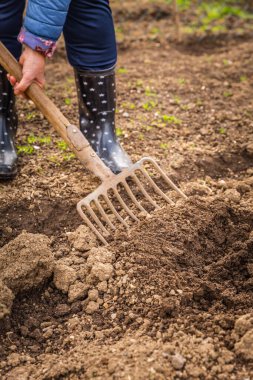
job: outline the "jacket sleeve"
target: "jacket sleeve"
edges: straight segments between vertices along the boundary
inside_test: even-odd
[[[29,0],[28,3],[24,24],[18,37],[19,41],[29,46],[33,49],[39,51],[46,56],[51,56],[55,48],[56,42],[60,36],[65,22],[71,0]]]

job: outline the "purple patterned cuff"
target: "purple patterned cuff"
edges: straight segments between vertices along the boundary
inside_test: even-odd
[[[23,44],[25,44],[31,48],[32,49],[40,53],[46,57],[52,57],[54,52],[56,48],[56,42],[55,42],[51,40],[46,40],[33,34],[28,31],[23,27],[22,27],[20,32],[18,36],[18,41]]]

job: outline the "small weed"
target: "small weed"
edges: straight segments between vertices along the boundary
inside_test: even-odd
[[[54,155],[51,155],[47,157],[48,161],[49,161],[57,165],[60,165],[60,161],[58,156]]]
[[[142,128],[143,129],[148,132],[148,131],[152,130],[154,126],[150,126],[152,125],[147,126],[143,125]]]
[[[161,149],[167,150],[169,146],[168,143],[161,143],[160,146]]]
[[[121,128],[119,127],[117,127],[116,130],[116,136],[119,137],[123,136],[123,132]]]
[[[75,158],[75,154],[73,153],[65,153],[63,156],[63,161],[67,161],[66,162],[70,161]]]
[[[157,94],[153,91],[151,89],[148,85],[145,89],[145,95],[149,97],[157,97]]]
[[[152,27],[150,31],[150,34],[154,36],[156,36],[160,33],[160,29],[156,27]]]
[[[222,127],[219,129],[219,133],[222,134],[226,134],[226,129]]]
[[[144,84],[143,81],[144,80],[138,79],[135,84],[137,88],[143,87]]]
[[[162,121],[166,123],[167,124],[171,124],[180,125],[182,122],[182,120],[181,120],[175,116],[171,115],[163,115],[162,117]]]
[[[240,82],[247,82],[248,80],[247,76],[246,75],[242,75],[241,77],[240,75]]]
[[[29,135],[27,138],[28,145],[29,144],[33,144],[37,143],[37,144],[39,143],[43,145],[49,145],[51,142],[51,137],[49,136],[40,137],[40,136]]]
[[[200,99],[196,99],[196,100],[195,104],[199,107],[203,105],[203,101]]]
[[[128,70],[126,68],[122,67],[123,68],[120,68],[117,70],[118,74],[124,74],[128,73]]]
[[[66,105],[71,105],[72,103],[71,99],[69,98],[65,98],[64,101]]]
[[[134,103],[125,102],[123,103],[122,104],[122,108],[132,110],[134,110],[136,107]]]
[[[185,111],[189,110],[190,109],[189,105],[185,104],[183,105],[181,105],[180,108]]]
[[[38,138],[38,142],[45,145],[49,145],[51,142],[51,138],[50,136],[46,136],[44,137],[40,137]]]
[[[224,91],[223,94],[224,97],[227,98],[234,96],[232,95],[234,94],[230,91]]]
[[[177,4],[180,11],[183,11],[189,9],[189,8],[191,4],[191,0],[177,0]],[[172,2],[172,0],[165,0],[166,3],[171,4]]]
[[[180,97],[178,96],[174,96],[173,99],[176,104],[180,105],[181,101]]]
[[[29,121],[33,120],[36,116],[36,112],[34,111],[32,112],[30,112],[26,114],[26,120]]]
[[[66,151],[68,148],[68,146],[66,142],[62,140],[58,141],[56,142],[58,143],[56,143],[59,150],[64,151]]]
[[[186,84],[186,80],[183,78],[179,78],[178,80],[178,84],[181,85],[185,85]]]
[[[17,152],[18,154],[29,155],[33,154],[35,151],[34,147],[31,145],[18,145],[17,148]]]
[[[228,60],[229,59],[224,59],[223,62],[224,66],[227,66],[232,65],[232,61]]]
[[[70,85],[71,84],[75,82],[75,79],[71,76],[72,77],[67,77],[67,81]]]
[[[147,111],[151,111],[157,106],[157,102],[155,101],[151,101],[153,100],[149,101],[142,105],[143,109]]]

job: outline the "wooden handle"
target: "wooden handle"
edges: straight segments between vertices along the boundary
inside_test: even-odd
[[[84,165],[97,176],[104,180],[113,175],[113,174],[104,164],[91,147],[88,141],[77,127],[73,126],[54,103],[49,99],[45,93],[36,83],[32,83],[26,91],[25,94],[33,101],[36,106],[60,135],[70,148]],[[9,73],[19,81],[22,79],[22,70],[20,65],[4,45],[0,41],[0,65]]]

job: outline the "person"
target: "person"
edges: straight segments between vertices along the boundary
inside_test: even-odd
[[[1,66],[0,69],[0,179],[6,179],[13,178],[17,172],[17,154],[15,148],[15,137],[17,130],[18,122],[15,104],[15,95],[23,94],[29,85],[35,80],[42,88],[45,83],[44,74],[46,58],[52,56],[56,47],[56,43],[63,31],[68,60],[74,69],[78,97],[80,129],[98,155],[103,161],[114,173],[118,173],[131,164],[131,160],[121,146],[116,137],[115,119],[116,97],[115,74],[115,67],[117,59],[117,53],[113,20],[108,0],[28,0],[26,15],[23,22],[23,16],[26,0],[0,0],[0,40],[10,51],[21,64],[23,75],[22,80],[18,83],[15,78],[7,74]],[[22,53],[22,44],[24,48]]]

